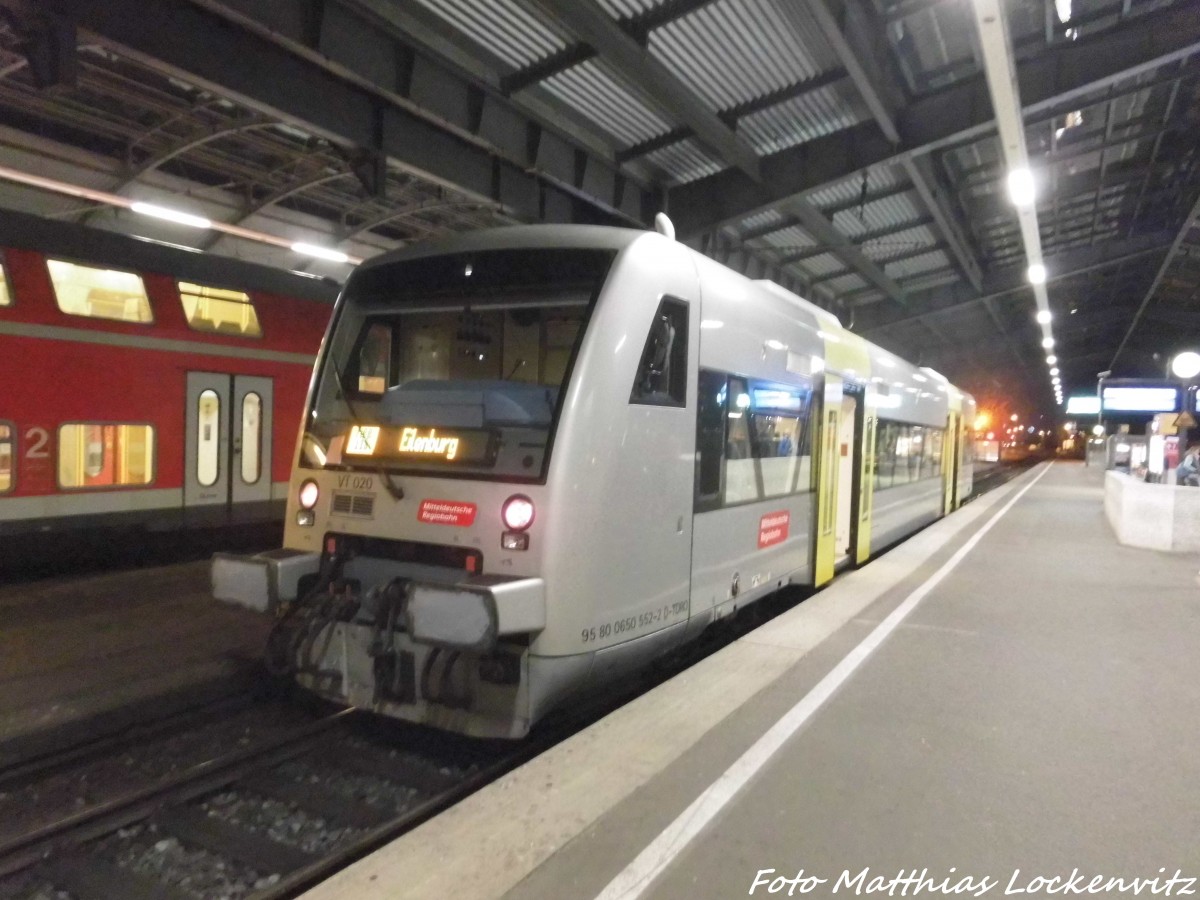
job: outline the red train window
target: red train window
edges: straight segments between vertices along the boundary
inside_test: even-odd
[[[186,282],[179,282],[178,287],[182,304],[189,326],[195,330],[246,337],[261,337],[262,331],[255,309],[248,294],[241,291],[222,289]]]
[[[153,319],[147,294],[141,277],[135,273],[97,268],[49,258],[47,264],[59,308],[67,314],[109,319],[128,322],[151,323]]]
[[[60,486],[66,489],[148,484],[152,481],[155,435],[153,426],[139,424],[68,423],[60,426],[58,442],[58,465]]]
[[[14,447],[15,442],[14,429],[11,423],[0,423],[0,494],[8,492],[12,490],[15,478],[14,467],[15,452]]]

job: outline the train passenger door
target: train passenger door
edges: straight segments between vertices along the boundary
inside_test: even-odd
[[[860,442],[855,440],[860,404],[856,393],[846,392],[843,380],[838,376],[827,373],[822,408],[818,470],[818,498],[816,514],[816,546],[814,566],[814,581],[818,586],[830,580],[838,567],[850,559],[857,532],[857,511],[859,503],[855,488],[861,455]]]
[[[961,412],[949,412],[942,456],[943,466],[943,514],[947,514],[958,507],[958,486],[962,439]]]
[[[187,378],[184,478],[184,507],[211,507],[271,500],[271,483],[273,381],[268,378],[192,371]]]

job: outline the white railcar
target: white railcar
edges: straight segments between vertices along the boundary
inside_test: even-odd
[[[249,560],[218,558],[213,572],[217,595],[282,612],[269,653],[313,692],[390,716],[474,735],[519,737],[551,709],[614,680],[699,634],[711,622],[790,583],[818,585],[958,506],[971,491],[971,454],[965,452],[973,401],[932,370],[916,368],[843,329],[834,316],[769,282],[752,281],[658,233],[595,227],[534,226],[475,233],[373,259],[351,275],[320,354],[301,434],[288,507],[284,549]]]

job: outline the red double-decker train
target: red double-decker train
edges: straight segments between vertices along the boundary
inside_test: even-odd
[[[108,232],[39,219],[15,212],[0,212],[0,531],[0,538],[120,526],[166,530],[278,519],[282,513],[296,434],[314,359],[332,310],[338,286],[330,281]]]

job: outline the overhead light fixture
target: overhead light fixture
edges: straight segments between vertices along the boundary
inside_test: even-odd
[[[1045,266],[1041,264],[1034,264],[1028,267],[1027,276],[1030,283],[1037,285],[1046,283],[1047,275]],[[1041,319],[1040,314],[1038,321],[1041,322],[1048,321],[1048,312],[1046,320]]]
[[[1053,337],[1045,337],[1042,341],[1042,345],[1045,349],[1049,349],[1053,347],[1055,343]]]
[[[1171,371],[1178,378],[1189,380],[1200,374],[1200,354],[1193,351],[1185,351],[1176,355],[1171,362]]]
[[[212,221],[203,217],[144,202],[133,202],[130,207],[133,212],[186,226],[204,229],[212,228]]]
[[[198,216],[192,216],[152,204],[144,204],[126,197],[21,171],[0,164],[0,180],[8,181],[121,209],[137,210],[147,215],[163,218],[163,210],[167,213],[170,220],[207,228],[241,239],[253,241],[285,249],[293,248],[292,241],[278,236],[219,221],[211,221]],[[363,259],[356,257],[347,257],[346,262],[356,265]],[[180,216],[188,217],[181,220]]]
[[[1036,191],[1032,172],[1027,168],[1018,168],[1009,172],[1007,180],[1009,195],[1013,204],[1020,208],[1032,206],[1036,198]]]
[[[1056,367],[1052,367],[1049,371],[1052,376],[1057,376],[1060,374],[1060,370]]]
[[[1039,310],[1036,315],[1036,321],[1041,324],[1049,324],[1052,319],[1052,314],[1047,310]]]
[[[1051,354],[1046,357],[1046,363],[1052,366],[1057,364],[1057,357]]]
[[[291,245],[291,249],[295,252],[334,262],[345,263],[349,261],[348,255],[339,251],[302,242],[296,242]]]

